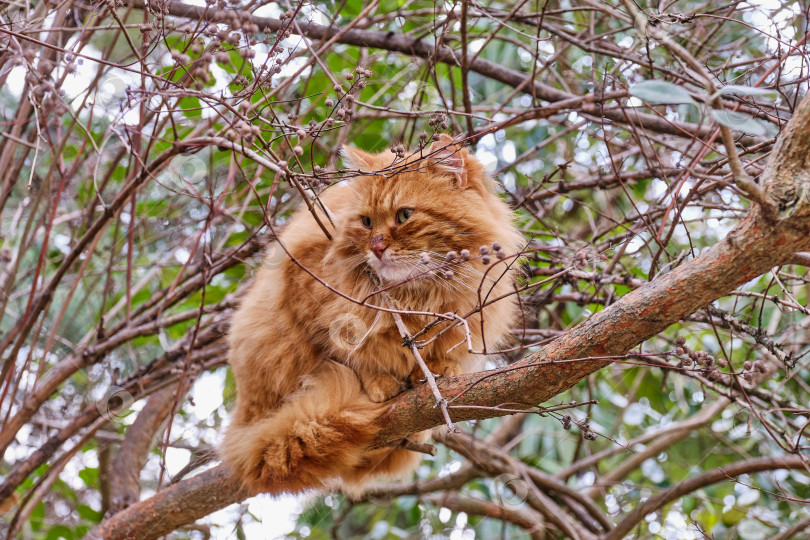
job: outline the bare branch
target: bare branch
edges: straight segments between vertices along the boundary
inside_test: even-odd
[[[604,536],[604,540],[618,540],[625,537],[645,516],[671,502],[687,494],[707,486],[724,481],[733,480],[740,475],[780,469],[805,469],[808,465],[806,456],[796,455],[790,456],[752,458],[714,469],[689,478],[639,504],[620,521],[612,531]]]

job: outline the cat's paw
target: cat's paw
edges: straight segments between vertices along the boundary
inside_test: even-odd
[[[443,370],[440,371],[440,376],[445,378],[454,377],[458,376],[463,374],[464,372],[460,364],[454,362],[452,363],[448,363],[443,366]]]
[[[429,364],[429,367],[437,378],[445,378],[454,377],[463,374],[464,372],[461,366],[458,362],[445,361],[443,362],[438,362]]]
[[[465,372],[457,362],[442,362],[440,363],[430,363],[429,367],[434,378],[436,379],[454,377],[462,374]],[[408,380],[409,386],[412,387],[426,382],[425,372],[418,366],[416,366],[409,375]]]
[[[383,374],[385,375],[378,375],[361,377],[363,387],[371,401],[378,403],[386,401],[399,394],[402,390],[400,383],[391,375]]]

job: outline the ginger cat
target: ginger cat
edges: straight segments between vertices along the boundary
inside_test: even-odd
[[[298,210],[278,238],[290,256],[275,246],[275,254],[266,260],[231,322],[229,358],[237,384],[237,400],[220,450],[223,458],[253,492],[298,492],[312,488],[337,488],[358,494],[369,481],[381,475],[401,476],[416,468],[420,455],[402,448],[370,449],[388,400],[424,377],[394,324],[393,315],[370,306],[438,313],[469,314],[479,306],[478,289],[485,304],[483,332],[488,353],[504,341],[514,320],[516,301],[514,294],[488,305],[485,303],[512,291],[514,259],[493,259],[488,268],[482,261],[478,248],[500,243],[505,254],[517,254],[523,238],[513,225],[513,214],[495,193],[493,183],[477,159],[444,135],[419,155],[399,160],[390,150],[376,155],[345,147],[344,158],[350,167],[366,171],[360,176],[326,189],[320,198],[333,217],[334,229],[325,213],[318,214],[334,239],[328,239],[305,206]],[[443,332],[420,351],[431,370],[439,376],[452,376],[481,368],[485,357],[468,352],[463,325],[440,323],[419,339],[424,342]],[[481,316],[476,312],[467,319],[475,351],[483,350]],[[402,320],[413,335],[435,318],[426,315],[402,314]],[[451,263],[447,252],[471,253]],[[314,279],[313,275],[356,302],[348,300]],[[410,437],[423,441],[425,433]]]

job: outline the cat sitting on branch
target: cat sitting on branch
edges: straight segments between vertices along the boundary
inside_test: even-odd
[[[505,343],[518,310],[513,287],[515,257],[503,258],[503,253],[517,253],[524,239],[514,226],[513,211],[495,194],[494,184],[478,160],[447,135],[409,157],[389,151],[375,154],[344,147],[344,162],[361,174],[326,189],[319,197],[328,214],[315,204],[318,220],[330,230],[329,240],[308,208],[301,207],[285,227],[231,321],[229,359],[237,384],[237,400],[219,452],[252,492],[298,492],[313,488],[338,489],[359,494],[375,477],[400,477],[415,469],[421,455],[405,448],[371,448],[388,400],[426,377],[414,358],[420,354],[431,372],[443,378],[482,369],[486,355]],[[418,352],[402,337],[405,329],[410,336],[419,333]],[[412,435],[411,442],[424,443],[428,432]],[[492,245],[501,257],[491,258],[489,250]]]

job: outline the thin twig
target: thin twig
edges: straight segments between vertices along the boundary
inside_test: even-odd
[[[393,312],[391,314],[403,340],[403,344],[407,346],[411,351],[417,363],[423,372],[427,383],[436,399],[436,404],[441,410],[447,426],[450,433],[458,432],[458,428],[453,423],[449,415],[447,401],[442,395],[436,383],[435,377],[422,358],[416,343],[411,336],[399,313]],[[386,301],[390,305],[387,296]]]

